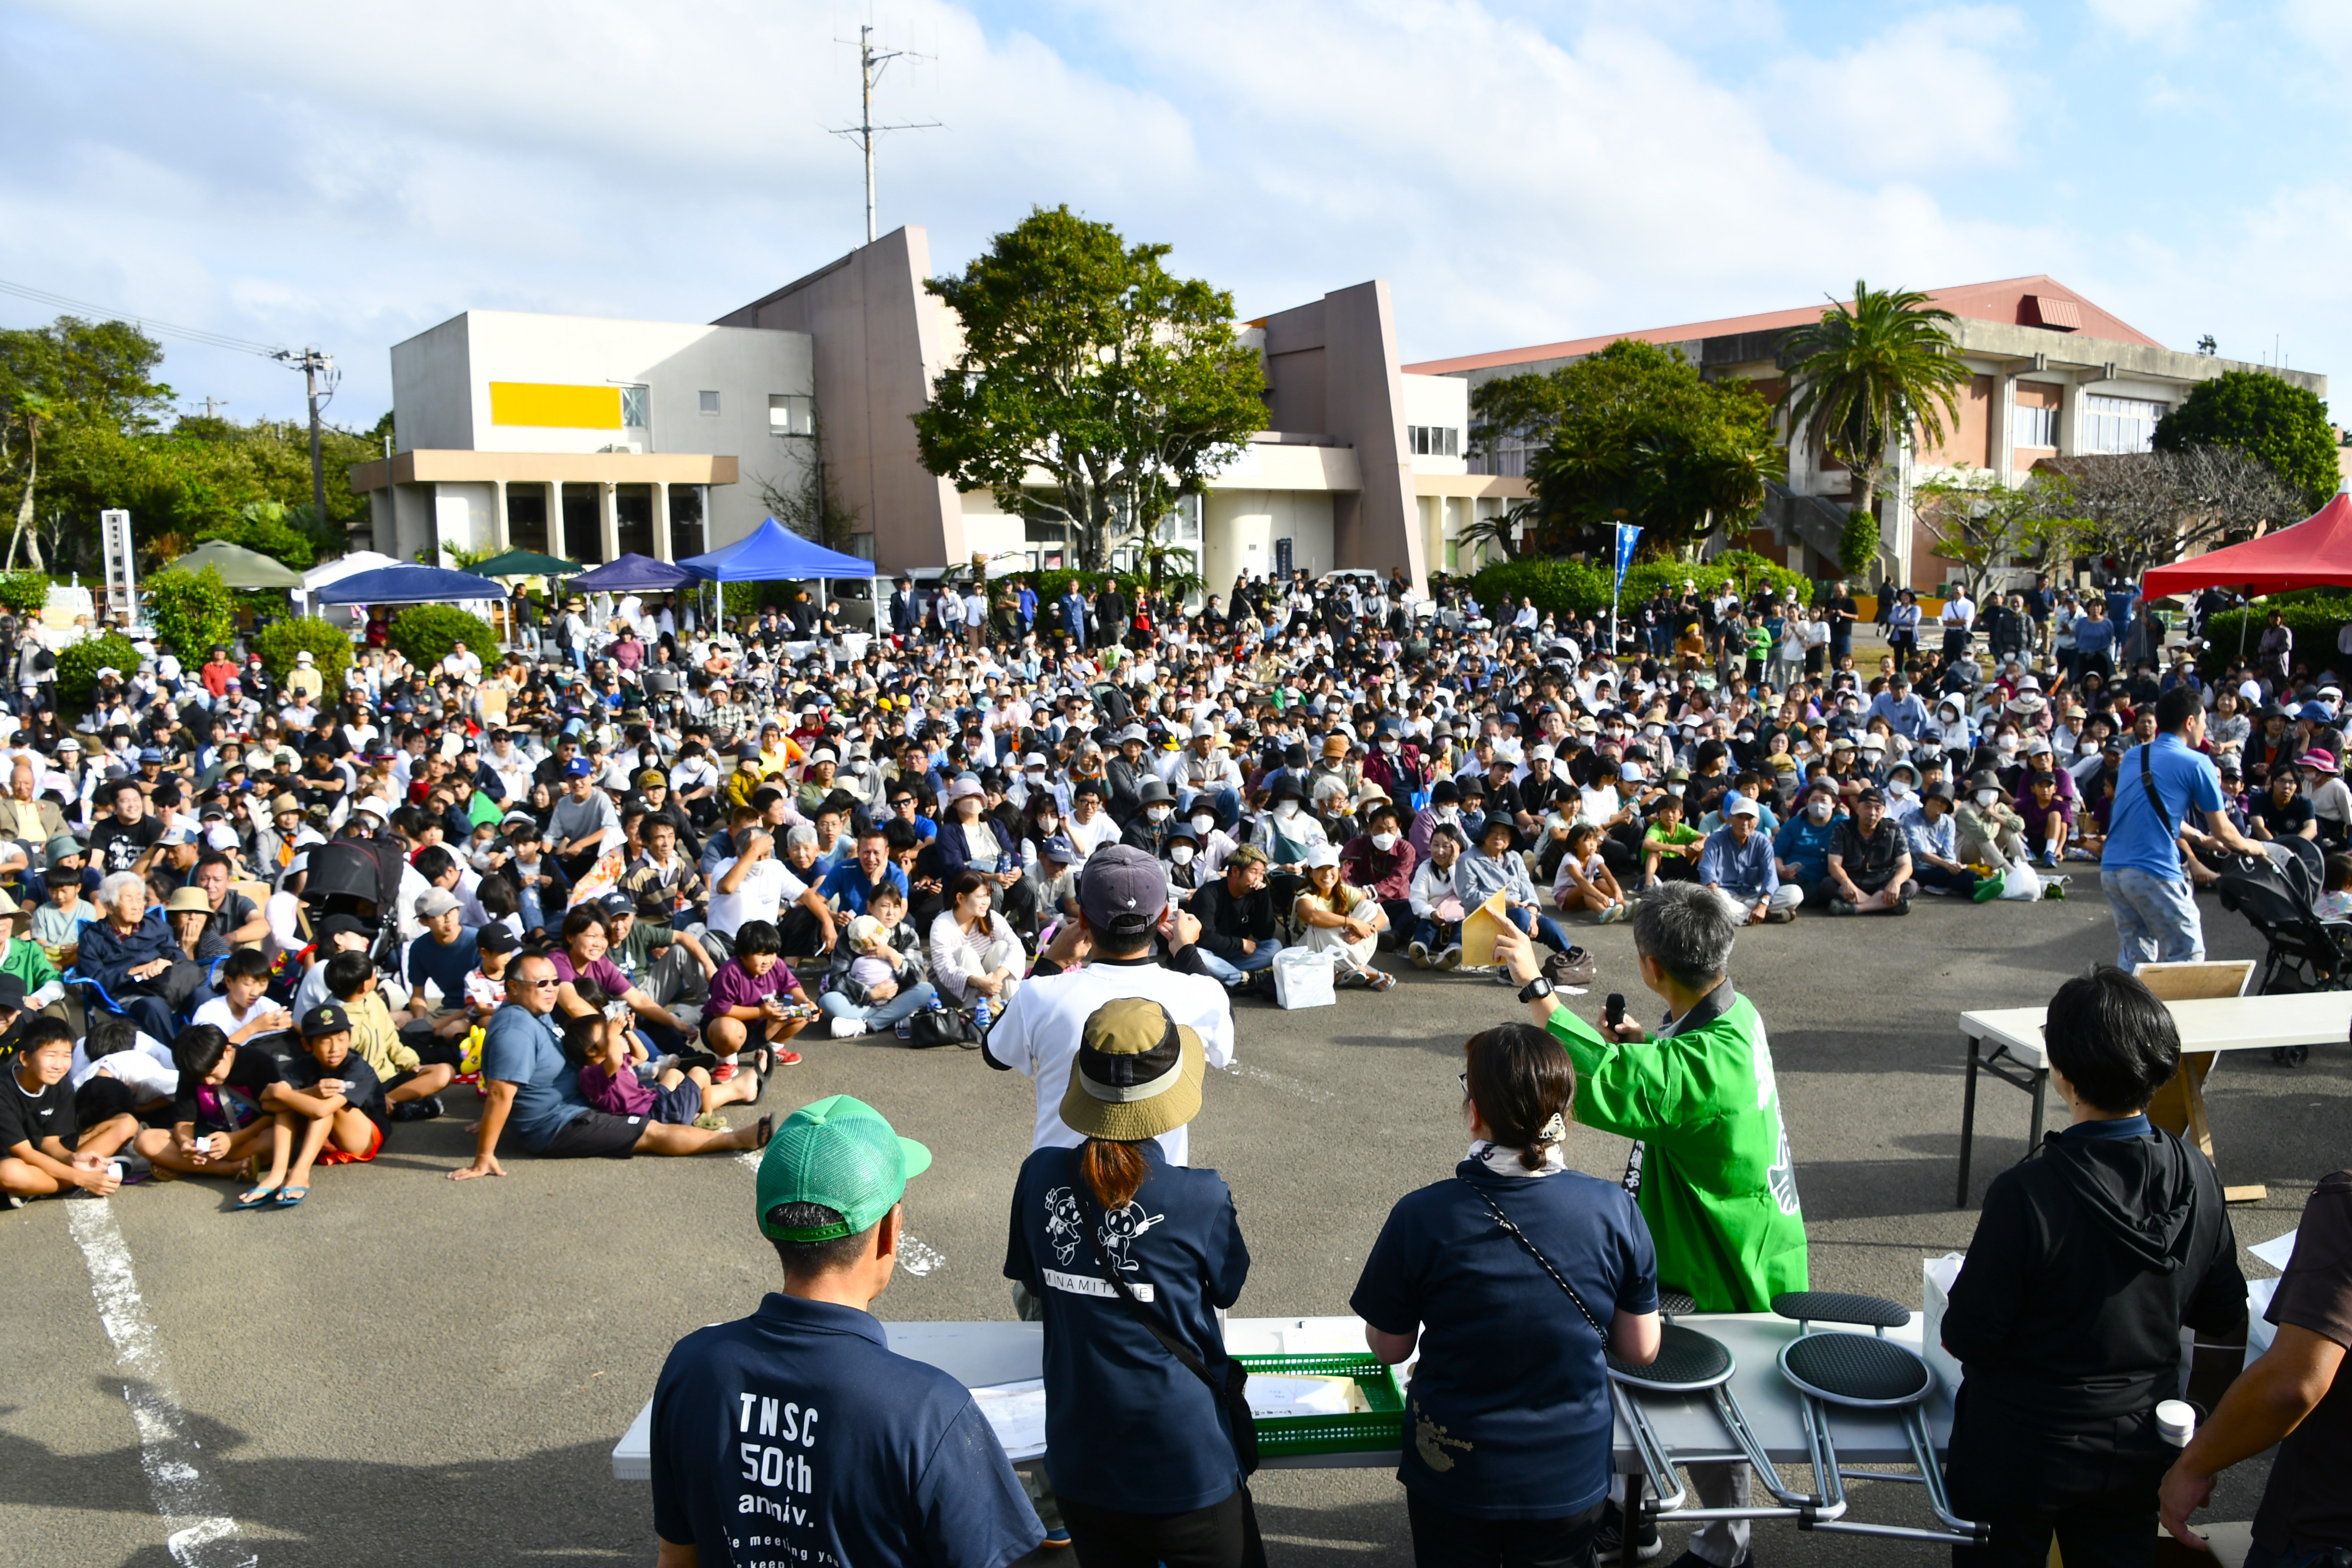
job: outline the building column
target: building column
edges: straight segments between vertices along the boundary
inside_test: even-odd
[[[1998,374],[1996,397],[1992,400],[1991,416],[2000,421],[1993,440],[1994,467],[2000,482],[2005,486],[2014,486],[2019,479],[2015,472],[2014,422],[2016,373],[2013,367],[2004,365]]]
[[[616,497],[616,483],[609,481],[600,481],[598,487],[599,507],[599,523],[603,562],[609,564],[619,553],[617,529]]]
[[[656,480],[650,484],[652,513],[651,525],[653,553],[656,559],[667,562],[674,559],[671,536],[667,482]]]
[[[493,553],[504,553],[509,547],[508,512],[508,481],[502,478],[493,480],[494,496],[490,534],[490,544]]]

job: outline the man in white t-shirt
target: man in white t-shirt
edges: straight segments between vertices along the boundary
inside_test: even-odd
[[[754,826],[742,829],[739,857],[720,861],[713,869],[707,928],[730,942],[746,920],[779,924],[783,902],[797,902],[818,919],[828,952],[836,941],[832,909],[775,856],[773,836]]]
[[[1113,843],[1095,851],[1078,877],[1080,921],[1092,949],[1085,966],[1055,974],[1034,975],[1018,989],[982,1045],[990,1067],[1021,1072],[1035,1080],[1037,1115],[1032,1148],[1080,1146],[1085,1138],[1062,1121],[1059,1112],[1087,1018],[1104,1002],[1119,997],[1144,997],[1160,1003],[1174,1024],[1191,1027],[1200,1036],[1209,1065],[1223,1068],[1233,1061],[1234,1036],[1230,1000],[1223,984],[1204,975],[1180,973],[1159,963],[1151,940],[1167,907],[1167,873],[1152,857],[1129,846]],[[1188,1131],[1180,1128],[1157,1139],[1171,1164],[1189,1163]]]

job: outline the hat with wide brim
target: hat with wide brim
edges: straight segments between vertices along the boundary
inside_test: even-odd
[[[1124,997],[1106,1002],[1087,1017],[1059,1112],[1065,1124],[1084,1136],[1124,1142],[1142,1142],[1185,1126],[1200,1113],[1206,1053],[1198,1033],[1173,1021],[1160,1004],[1148,998]]]

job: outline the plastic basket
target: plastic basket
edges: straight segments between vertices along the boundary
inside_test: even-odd
[[[1386,1451],[1401,1448],[1404,1401],[1392,1368],[1362,1353],[1239,1355],[1234,1358],[1253,1373],[1346,1376],[1359,1384],[1372,1408],[1368,1412],[1255,1419],[1255,1425],[1260,1455],[1267,1458],[1292,1455]]]

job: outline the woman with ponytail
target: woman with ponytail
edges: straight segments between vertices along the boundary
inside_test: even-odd
[[[1198,1115],[1205,1062],[1202,1038],[1146,997],[1109,1000],[1087,1017],[1061,1108],[1062,1121],[1083,1141],[1076,1147],[1040,1147],[1024,1163],[1016,1187],[1004,1273],[1034,1294],[1043,1310],[1048,1477],[1081,1568],[1242,1568],[1265,1562],[1245,1483],[1256,1454],[1238,1366],[1224,1352],[1218,1314],[1238,1299],[1250,1266],[1230,1192],[1214,1171],[1170,1164],[1157,1139]]]
[[[1351,1300],[1375,1357],[1393,1364],[1422,1352],[1410,1385],[1401,1468],[1417,1564],[1465,1568],[1525,1563],[1590,1564],[1609,1494],[1613,1415],[1603,1352],[1643,1364],[1654,1358],[1660,1336],[1655,1255],[1646,1224],[1622,1185],[1570,1171],[1564,1157],[1577,1081],[1569,1055],[1544,1030],[1515,1023],[1486,1030],[1466,1041],[1463,1112],[1473,1142],[1452,1176],[1400,1199],[1382,1228]]]

